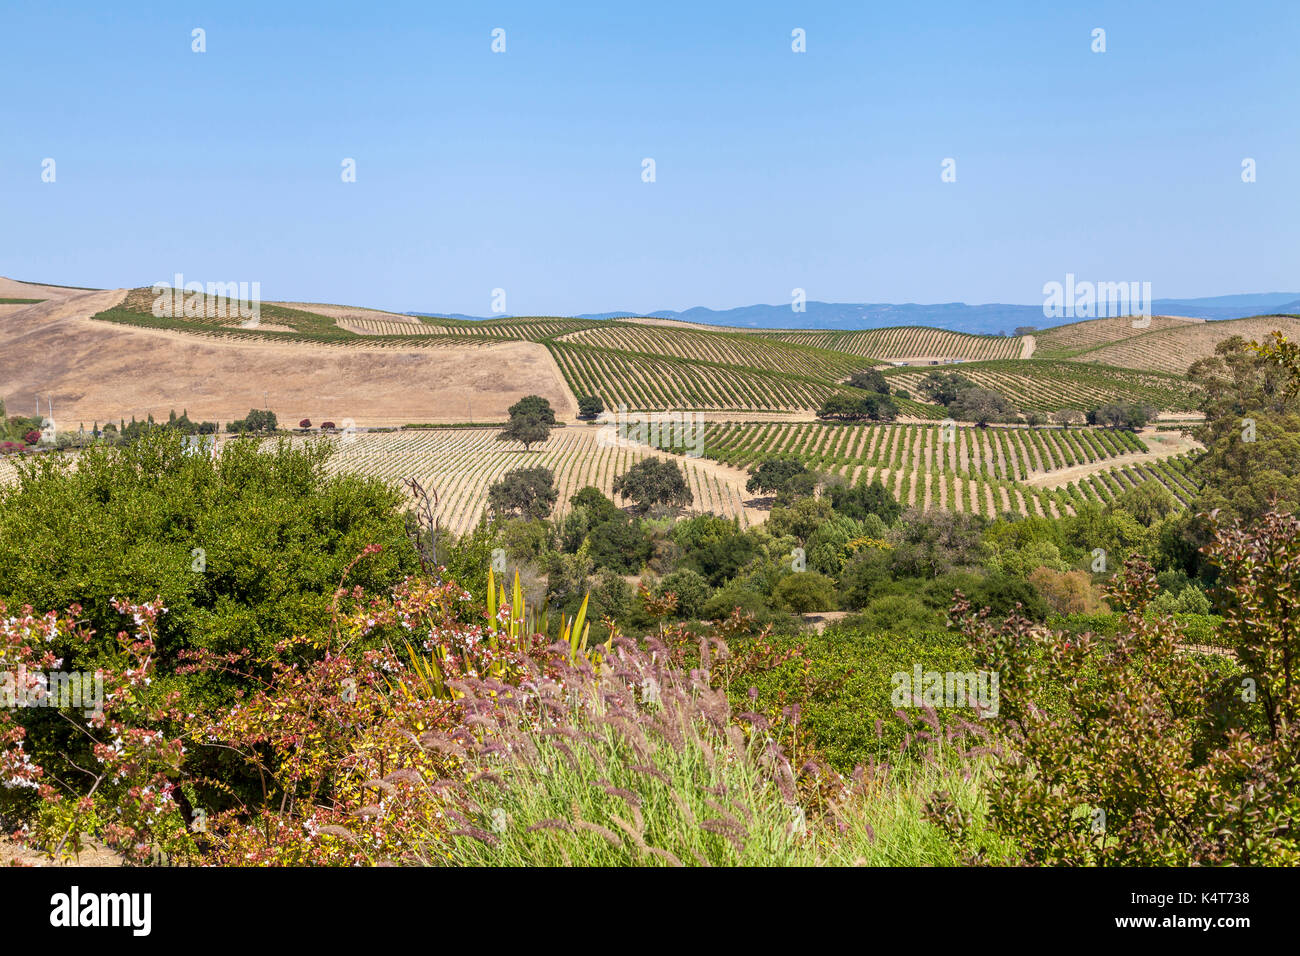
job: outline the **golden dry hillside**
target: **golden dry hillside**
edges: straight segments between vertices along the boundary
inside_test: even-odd
[[[399,343],[377,348],[373,337],[357,336],[335,326],[334,316],[300,312],[339,332],[339,340],[315,342],[274,328],[284,323],[270,306],[262,310],[275,316],[256,332],[239,331],[237,324],[211,326],[210,335],[91,317],[119,314],[128,290],[87,291],[0,280],[0,298],[43,299],[38,303],[17,305],[0,315],[0,353],[6,357],[7,373],[1,394],[12,413],[31,412],[39,395],[43,412],[52,398],[57,421],[71,423],[165,416],[185,409],[194,420],[228,421],[245,416],[251,408],[269,407],[285,422],[352,419],[357,425],[417,422],[503,421],[508,407],[526,394],[541,394],[562,414],[576,415],[576,402],[544,346],[527,341],[478,341],[434,335],[435,348]]]

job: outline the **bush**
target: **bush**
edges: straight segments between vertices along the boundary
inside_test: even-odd
[[[805,571],[788,575],[780,580],[773,591],[773,602],[778,608],[800,614],[833,609],[836,605],[836,599],[833,580],[814,571]]]
[[[853,626],[872,633],[908,634],[941,628],[944,623],[944,614],[929,607],[915,596],[898,594],[881,596],[871,601],[860,614],[853,616],[851,620]]]
[[[912,674],[917,663],[926,671],[967,671],[973,668],[972,657],[960,637],[937,627],[906,634],[875,632],[858,618],[850,617],[813,638],[802,636],[729,639],[735,661],[728,667],[727,690],[734,704],[761,713],[777,730],[779,739],[797,738],[805,749],[791,748],[792,756],[816,753],[842,773],[850,773],[855,766],[897,756],[910,724],[899,716],[891,698],[894,674]],[[945,718],[972,717],[970,711],[950,711]],[[909,708],[911,720],[919,713]]]
[[[1147,616],[1157,584],[1149,563],[1134,558],[1114,580],[1110,600],[1122,610],[1124,622],[1115,638],[1104,640],[1046,632],[1022,620],[994,624],[959,604],[955,612],[981,664],[1002,674],[997,764],[986,789],[994,820],[1032,864],[1105,865],[1297,865],[1300,861],[1300,797],[1294,784],[1300,735],[1290,717],[1300,696],[1300,679],[1283,663],[1300,652],[1290,601],[1300,557],[1300,518],[1271,512],[1252,528],[1215,526],[1207,556],[1220,573],[1223,620],[1220,630],[1237,656],[1190,653],[1193,635],[1175,619]]]
[[[156,624],[156,686],[180,692],[180,706],[196,709],[250,685],[232,676],[185,674],[181,653],[200,649],[217,654],[268,654],[281,640],[326,629],[339,579],[369,544],[380,548],[351,570],[349,585],[384,589],[417,567],[395,492],[378,480],[326,473],[329,448],[317,443],[295,448],[285,440],[265,451],[254,441],[230,441],[217,456],[186,454],[183,435],[160,427],[127,446],[91,446],[75,461],[43,455],[19,464],[19,483],[0,487],[0,601],[16,609],[28,604],[43,612],[80,605],[79,620],[96,633],[87,644],[64,637],[49,644],[68,670],[91,670],[118,657],[122,618],[113,601],[142,594],[168,608]],[[68,738],[68,725],[47,710],[22,711],[31,750],[40,760],[64,752],[71,760],[92,762],[83,737]],[[201,749],[200,755],[220,763],[215,751]]]
[[[672,592],[677,598],[676,614],[680,619],[697,620],[702,618],[706,603],[709,599],[711,592],[708,582],[702,575],[689,568],[680,568],[663,577],[657,584],[655,592],[658,596]]]

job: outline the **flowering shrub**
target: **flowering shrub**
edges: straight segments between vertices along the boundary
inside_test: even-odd
[[[174,694],[160,694],[153,689],[156,620],[166,609],[157,601],[138,604],[115,600],[114,608],[132,621],[131,630],[117,634],[117,652],[93,675],[104,690],[94,709],[62,708],[58,713],[91,742],[94,766],[72,766],[88,780],[75,784],[35,763],[24,750],[26,731],[10,706],[0,712],[0,784],[7,788],[33,788],[40,800],[35,829],[24,834],[42,843],[57,857],[66,848],[77,849],[83,829],[101,829],[105,840],[129,859],[141,862],[152,853],[154,841],[168,842],[181,823],[175,805],[173,779],[184,756],[184,745],[155,728],[173,715]],[[50,691],[36,674],[60,668],[64,662],[46,647],[57,641],[90,642],[92,634],[77,620],[80,607],[70,607],[68,617],[51,613],[37,618],[30,607],[9,618],[0,604],[0,658],[7,673],[25,675],[17,691],[39,698]]]

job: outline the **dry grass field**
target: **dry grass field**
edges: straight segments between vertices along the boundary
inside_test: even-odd
[[[576,403],[545,346],[527,341],[456,341],[431,349],[413,347],[367,348],[364,337],[349,345],[199,335],[91,320],[94,315],[122,303],[126,290],[91,292],[31,286],[6,280],[0,291],[6,297],[47,295],[47,300],[0,316],[0,350],[8,366],[2,394],[13,414],[34,409],[36,396],[53,397],[56,420],[68,427],[124,418],[166,417],[171,409],[188,411],[192,419],[223,422],[244,417],[251,408],[271,407],[284,422],[352,419],[357,425],[425,422],[502,421],[508,407],[526,394],[542,394],[561,415],[576,415]]]

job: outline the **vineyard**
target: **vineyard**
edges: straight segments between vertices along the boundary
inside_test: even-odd
[[[487,320],[465,320],[423,317],[423,323],[446,334],[505,339],[521,339],[531,341],[543,341],[581,330],[605,325],[604,321],[549,317],[506,318]]]
[[[1145,444],[1131,432],[1090,429],[981,428],[930,424],[878,425],[828,425],[817,423],[717,423],[706,427],[705,455],[733,467],[747,468],[775,455],[798,458],[813,470],[838,475],[853,483],[880,479],[901,503],[927,510],[952,510],[994,517],[1005,513],[1057,516],[1074,511],[1076,500],[1073,492],[1025,485],[1024,479],[1057,469],[1097,462],[1146,450]]]
[[[399,320],[385,320],[362,318],[341,319],[335,319],[338,326],[357,335],[380,336],[405,335],[445,335],[449,332],[445,327],[419,322],[403,322]]]
[[[1218,343],[1232,336],[1240,336],[1246,340],[1264,341],[1273,330],[1281,330],[1293,339],[1300,334],[1300,319],[1284,317],[1263,319],[1245,319],[1198,323],[1193,325],[1154,331],[1093,349],[1078,356],[1079,360],[1137,369],[1147,369],[1184,375],[1192,363],[1199,359],[1211,356]]]
[[[555,429],[546,443],[528,452],[496,440],[497,428],[471,427],[415,429],[390,432],[361,432],[338,439],[328,470],[378,477],[405,491],[400,481],[413,476],[440,495],[439,513],[444,527],[461,534],[475,525],[485,509],[488,487],[510,469],[543,465],[555,473],[559,497],[555,513],[564,514],[570,497],[583,486],[594,485],[611,497],[613,480],[646,455],[674,458],[682,467],[696,500],[691,510],[738,518],[743,526],[762,522],[766,514],[745,487],[747,469],[770,457],[797,457],[811,469],[860,483],[879,478],[901,503],[925,510],[949,510],[995,517],[1005,514],[1056,516],[1073,513],[1086,504],[1104,504],[1128,488],[1149,480],[1162,484],[1185,507],[1195,495],[1194,452],[1102,468],[1054,488],[1053,473],[1148,451],[1146,443],[1132,432],[1108,429],[947,426],[937,424],[837,425],[808,422],[704,422],[704,458],[674,456],[643,446],[620,447],[601,443],[601,428],[580,426]],[[0,457],[0,483],[11,483],[16,475],[12,460]]]
[[[747,468],[769,457],[796,457],[815,470],[841,475],[855,482],[864,470],[874,468],[896,469],[910,463],[936,469],[1017,481],[1042,473],[1147,450],[1147,446],[1131,432],[1105,429],[997,428],[936,424],[838,425],[815,423],[706,423],[704,455],[736,468]]]
[[[947,412],[917,395],[921,381],[933,371],[954,371],[982,387],[997,391],[1022,412],[1051,412],[1066,408],[1084,411],[1115,401],[1146,403],[1164,412],[1193,412],[1198,403],[1198,389],[1184,378],[1187,366],[1231,333],[1261,339],[1276,326],[1300,336],[1300,319],[1277,318],[1205,323],[1155,316],[1148,327],[1134,329],[1131,318],[1089,320],[1035,333],[1034,338],[974,335],[920,326],[850,331],[765,331],[716,329],[651,320],[517,317],[483,320],[404,316],[339,306],[263,303],[260,328],[242,328],[237,318],[172,317],[160,319],[149,314],[153,292],[137,288],[119,305],[95,318],[155,328],[253,340],[300,340],[314,345],[404,351],[523,340],[545,346],[574,396],[597,395],[611,409],[735,412],[815,412],[830,395],[846,391],[845,381],[855,372],[903,361],[919,364],[881,368],[891,385],[911,394],[898,402],[903,417],[942,420]]]
[[[614,324],[562,335],[557,342],[643,355],[663,356],[791,374],[832,381],[847,378],[851,373],[872,366],[875,362],[838,352],[764,339],[742,333],[707,332],[690,329],[671,329],[646,325]]]
[[[612,481],[645,456],[672,457],[643,446],[630,447],[600,446],[598,427],[568,427],[554,430],[546,443],[529,451],[496,440],[497,429],[471,428],[411,430],[388,433],[358,433],[341,440],[328,466],[331,471],[375,476],[396,486],[403,478],[416,477],[428,490],[436,489],[440,500],[439,515],[444,527],[461,534],[474,526],[485,510],[488,487],[511,469],[542,466],[554,471],[559,497],[555,513],[563,514],[573,493],[590,484],[612,496]],[[756,522],[762,515],[745,507],[744,474],[732,473],[710,461],[678,458],[695,498],[692,510],[739,518],[743,526]]]
[[[956,371],[978,385],[1001,393],[1020,410],[1049,412],[1061,409],[1088,410],[1109,402],[1128,401],[1149,404],[1161,410],[1190,411],[1197,407],[1197,390],[1183,378],[1171,374],[1075,362],[1031,360],[964,363]],[[914,391],[928,372],[914,369],[891,369],[884,373],[889,381]]]
[[[1099,348],[1165,330],[1184,331],[1201,322],[1162,316],[1152,316],[1148,326],[1134,328],[1132,317],[1110,317],[1084,320],[1035,332],[1036,347],[1034,357],[1044,359],[1069,359]]]
[[[816,409],[837,387],[831,382],[735,366],[712,365],[702,361],[629,355],[617,351],[571,345],[552,340],[546,344],[570,386],[577,395],[600,395],[608,409],[623,405],[636,410],[745,410]]]
[[[705,425],[705,459],[679,458],[696,500],[691,510],[738,517],[744,526],[762,521],[763,513],[744,486],[746,468],[769,456],[795,455],[815,470],[840,475],[854,482],[880,479],[903,504],[927,510],[949,510],[995,517],[1004,514],[1055,516],[1071,513],[1087,502],[1104,503],[1127,487],[1149,479],[1161,482],[1186,504],[1194,488],[1188,473],[1190,455],[1101,471],[1056,490],[1022,483],[1026,476],[1143,451],[1146,446],[1133,433],[1095,429],[955,428],[948,431],[953,440],[945,442],[941,425],[838,426],[815,423],[712,423]],[[563,514],[569,497],[590,483],[610,495],[613,480],[645,455],[665,455],[645,447],[600,447],[597,428],[557,429],[545,445],[528,454],[500,443],[491,429],[444,429],[350,436],[331,459],[329,469],[376,476],[394,483],[411,476],[438,490],[443,525],[460,534],[474,525],[484,510],[488,486],[510,469],[540,465],[554,470],[560,495],[557,513]]]
[[[1151,481],[1156,481],[1170,491],[1182,506],[1187,507],[1197,493],[1197,482],[1193,474],[1196,454],[1186,454],[1146,463],[1128,465],[1101,471],[1058,489],[1058,495],[1068,499],[1075,506],[1084,503],[1106,503],[1127,489]]]
[[[1021,358],[1024,340],[1020,337],[977,335],[925,327],[909,326],[857,331],[789,331],[773,333],[749,333],[756,336],[769,337],[782,341],[855,355],[885,360],[923,357],[974,360],[1014,359]]]

